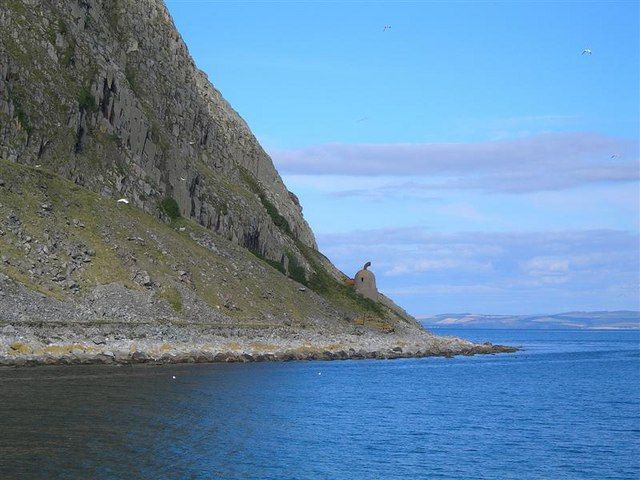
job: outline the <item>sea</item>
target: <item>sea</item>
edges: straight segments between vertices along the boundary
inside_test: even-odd
[[[437,333],[523,347],[519,353],[467,357],[384,360],[312,361],[280,363],[49,367],[0,369],[0,479],[590,479],[640,479],[640,331],[474,330],[439,329]]]

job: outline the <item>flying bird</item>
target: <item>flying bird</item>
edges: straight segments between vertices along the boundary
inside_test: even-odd
[[[189,145],[194,145],[195,143],[195,141],[191,141],[190,140]]]
[[[583,55],[592,55],[592,50],[588,48],[584,48],[586,49],[583,49],[582,54]]]
[[[383,32],[391,29],[392,28],[391,25],[385,25],[383,29]]]
[[[182,177],[180,177],[181,182],[182,181],[186,181],[186,178]]]
[[[615,159],[619,158],[619,155],[617,154],[612,154],[610,157],[610,159]]]
[[[122,199],[118,199],[117,202],[119,204],[129,204],[129,200],[125,198],[120,198]]]
[[[362,122],[368,119],[368,117],[363,117],[359,119],[355,122],[358,123]]]

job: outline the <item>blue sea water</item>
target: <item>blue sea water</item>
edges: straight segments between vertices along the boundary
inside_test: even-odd
[[[57,367],[0,370],[0,479],[216,479],[640,479],[640,331],[445,330],[437,332],[458,335],[475,340],[524,346],[525,351],[506,355],[420,359],[126,367]]]

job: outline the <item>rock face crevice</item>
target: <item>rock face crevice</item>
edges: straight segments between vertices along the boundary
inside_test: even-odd
[[[317,248],[314,236],[304,218],[297,198],[287,190],[271,161],[245,123],[195,65],[162,0],[54,0],[47,2],[31,0],[7,0],[0,5],[0,158],[24,164],[39,165],[110,197],[126,197],[135,205],[153,214],[162,198],[174,198],[183,214],[229,239],[277,263],[288,253],[310,272],[311,268],[298,246]],[[273,218],[286,220],[287,228],[277,225]]]

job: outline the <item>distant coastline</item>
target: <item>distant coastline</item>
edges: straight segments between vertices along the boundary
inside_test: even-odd
[[[428,329],[451,328],[494,328],[555,330],[560,329],[591,330],[640,330],[640,311],[625,311],[568,312],[555,314],[514,315],[492,315],[465,313],[450,313],[418,317],[419,321]]]

